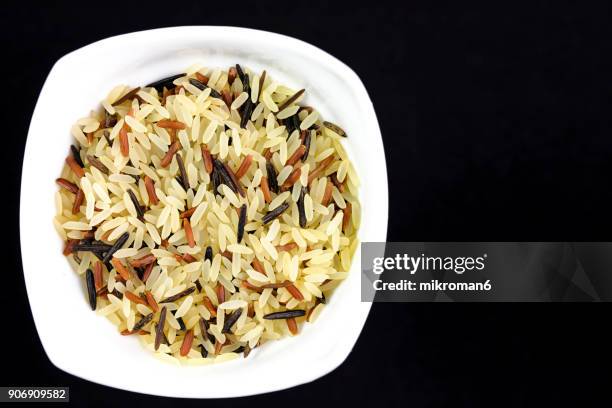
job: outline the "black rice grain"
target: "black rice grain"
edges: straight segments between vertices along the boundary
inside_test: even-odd
[[[117,118],[116,115],[112,115],[107,112],[109,111],[104,110],[105,115],[104,120],[104,128],[109,128],[113,127],[116,123],[117,122]]]
[[[241,242],[244,235],[244,230],[246,222],[246,218],[247,208],[246,204],[243,204],[240,209],[240,212],[238,225],[237,238],[239,244]]]
[[[288,202],[284,202],[284,203],[280,205],[273,210],[268,212],[263,216],[262,221],[265,225],[271,221],[276,218],[286,210],[289,206]]]
[[[212,247],[210,246],[208,246],[205,251],[205,254],[204,259],[209,261],[212,262],[213,256]]]
[[[242,313],[242,309],[236,309],[233,313],[226,317],[224,323],[222,331],[222,333],[227,333],[231,332],[232,327],[236,322]]]
[[[305,193],[305,189],[306,188],[302,187],[297,203],[299,218],[299,224],[301,228],[305,228],[307,221],[305,213],[304,200]]]
[[[208,330],[209,326],[207,321],[202,317],[201,317],[199,321],[199,325],[202,336],[204,340],[208,339],[209,338],[208,334]]]
[[[274,312],[263,316],[264,319],[271,320],[286,319],[304,316],[306,314],[305,310],[297,309],[293,310],[289,310],[278,312]]]
[[[75,161],[83,168],[85,167],[85,166],[81,158],[79,149],[76,146],[72,145],[70,147],[72,155]]]
[[[192,78],[193,79],[189,79],[189,82],[194,86],[202,91],[209,87],[200,81]],[[222,100],[222,96],[219,92],[212,88],[209,89],[211,89],[211,93],[210,95],[215,98],[221,98]]]
[[[129,237],[129,233],[125,232],[117,239],[115,243],[108,251],[102,260],[104,262],[102,263],[107,263],[112,257],[115,252],[122,248],[124,244],[125,244]]]
[[[80,251],[84,252],[89,251],[87,252],[101,253],[109,251],[113,247],[107,244],[94,242],[85,242],[74,245],[73,251],[77,252]]]
[[[99,170],[103,173],[107,175],[109,174],[109,169],[98,159],[92,155],[88,155],[86,156],[88,161],[91,165]]]
[[[160,317],[157,325],[156,328],[155,344],[154,346],[155,350],[158,350],[162,340],[165,336],[163,331],[165,323],[166,314],[167,312],[167,308],[163,307],[160,313]]]
[[[138,201],[138,200],[134,192],[130,189],[127,190],[127,191],[130,198],[135,207],[138,217],[141,221],[144,220],[144,213],[143,209]]]
[[[180,318],[176,318],[177,322],[179,323],[180,329],[180,330],[185,331],[186,329],[185,323],[184,322],[182,318],[183,317],[178,317]]]
[[[113,295],[119,299],[122,300],[123,298],[123,294],[120,292],[119,292],[115,287],[111,293]]]
[[[87,286],[89,303],[91,307],[91,309],[95,311],[96,310],[97,302],[97,294],[95,288],[95,281],[93,272],[91,269],[87,269],[86,274],[86,282]]]
[[[192,293],[196,290],[196,286],[192,286],[174,295],[164,299],[159,302],[160,303],[170,303],[175,301]]]
[[[286,108],[298,99],[305,91],[305,89],[301,89],[294,94],[290,97],[277,108],[279,112]]]
[[[180,183],[185,190],[185,191],[189,190],[189,183],[187,175],[184,164],[184,162],[180,153],[176,153],[176,155],[175,155],[179,169]]]
[[[241,110],[241,118],[240,127],[242,128],[246,128],[246,125],[251,116],[254,109],[254,105],[249,97],[244,105]]]
[[[133,328],[133,331],[137,331],[141,329],[153,319],[154,314],[153,313],[147,314],[149,315],[144,316],[137,322],[136,323]]]
[[[277,194],[278,194],[279,190],[279,188],[277,180],[277,174],[275,169],[272,163],[268,162],[266,164],[267,177],[268,183],[270,190]]]
[[[151,87],[155,88],[158,92],[162,92],[164,87],[165,87],[169,90],[174,88],[177,86],[172,82],[175,80],[181,77],[185,76],[184,72],[179,74],[174,75],[155,81],[145,86],[147,87]]]
[[[323,121],[323,125],[339,135],[339,136],[343,137],[347,137],[347,136],[344,130],[335,124],[331,122],[325,121]]]
[[[213,187],[213,192],[215,195],[219,194],[218,189],[221,183],[220,174],[219,176],[219,172],[213,165],[213,169],[211,174]]]

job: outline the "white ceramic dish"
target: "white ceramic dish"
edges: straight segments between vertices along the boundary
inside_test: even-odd
[[[311,45],[289,37],[255,30],[229,27],[178,27],[139,32],[105,39],[75,51],[61,58],[51,70],[40,95],[31,121],[25,153],[22,176],[20,220],[23,267],[30,304],[40,339],[49,358],[55,366],[73,375],[108,386],[138,392],[163,396],[205,398],[242,396],[280,390],[314,380],[331,371],[345,360],[356,342],[372,304],[360,302],[360,249],[356,255],[349,277],[337,290],[315,324],[305,325],[298,336],[268,343],[257,349],[246,359],[199,367],[170,365],[156,359],[140,345],[137,339],[121,336],[107,320],[94,314],[86,303],[83,279],[76,276],[62,255],[62,244],[53,227],[55,179],[59,174],[71,141],[69,130],[75,120],[86,115],[117,84],[141,85],[180,71],[196,62],[213,67],[229,66],[237,62],[258,71],[266,69],[271,76],[296,89],[307,88],[307,103],[317,108],[324,117],[341,125],[349,135],[345,145],[361,177],[362,226],[359,233],[361,241],[382,241],[386,239],[388,203],[386,168],[381,135],[372,104],[361,81],[353,71],[334,57]]]

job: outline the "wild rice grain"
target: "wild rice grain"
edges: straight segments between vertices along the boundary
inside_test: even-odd
[[[230,333],[232,327],[236,322],[241,315],[242,313],[242,309],[240,308],[241,309],[237,309],[233,312],[227,317],[225,318],[224,325],[222,331],[222,333]]]
[[[159,303],[171,303],[194,292],[196,290],[196,286],[192,286],[172,296],[166,298],[160,301]]]
[[[86,282],[87,286],[89,303],[92,310],[96,311],[97,301],[97,295],[95,287],[95,280],[94,275],[91,269],[87,269],[86,274]]]
[[[305,228],[307,224],[307,220],[305,210],[304,200],[306,190],[305,187],[302,187],[301,190],[297,203],[298,210],[299,224],[301,228]]]
[[[162,340],[165,337],[163,332],[164,328],[167,310],[168,309],[164,306],[161,311],[160,313],[160,317],[158,323],[156,327],[156,334],[155,339],[154,348],[156,351],[158,350]]]
[[[335,124],[331,122],[327,121],[323,121],[323,125],[327,128],[331,130],[340,136],[344,137],[348,137],[347,136],[344,130]]]
[[[204,340],[207,340],[209,338],[208,333],[208,323],[202,316],[199,320],[199,325],[201,333],[202,336]]]
[[[284,103],[279,106],[279,111],[281,111],[297,100],[305,91],[305,89],[302,89],[298,91],[284,102]]]
[[[108,251],[102,260],[103,264],[104,263],[108,262],[116,251],[122,248],[125,243],[128,239],[129,237],[129,233],[125,232],[117,239],[115,243]]]
[[[263,318],[267,320],[271,320],[286,319],[304,316],[305,314],[305,310],[297,309],[293,310],[288,310],[279,312],[275,312],[264,315]]]
[[[138,217],[141,221],[144,220],[144,213],[143,209],[138,201],[138,200],[134,192],[130,189],[127,190],[127,191],[130,198],[134,206],[137,213]]]
[[[235,188],[241,196],[245,197],[245,193],[238,179],[235,175],[233,171],[231,169],[226,163],[222,163],[223,167],[224,167],[226,172],[229,176]]]
[[[243,204],[240,209],[239,220],[238,224],[237,237],[237,242],[239,243],[241,242],[244,235],[244,230],[246,222],[246,216],[247,208],[246,204]]]
[[[176,153],[176,158],[179,170],[179,176],[181,183],[182,187],[187,191],[190,187],[188,178],[182,157],[180,153]]]
[[[81,167],[85,167],[85,166],[81,158],[79,149],[76,146],[72,145],[70,147],[72,155],[77,164]]]
[[[153,268],[155,265],[155,263],[151,263],[146,266],[146,267],[141,280],[145,283],[147,282],[152,272]]]
[[[277,180],[277,175],[276,170],[272,164],[268,161],[266,164],[267,178],[268,184],[271,191],[277,194],[278,194],[279,190],[279,188]]]
[[[91,155],[86,155],[87,159],[90,164],[94,167],[95,167],[99,170],[105,175],[109,175],[109,171],[107,167],[99,160],[93,156]]]
[[[155,314],[151,313],[144,316],[137,322],[135,324],[132,330],[134,332],[136,332],[140,330],[150,322],[153,318],[154,315]]]
[[[184,72],[179,74],[173,75],[156,81],[146,85],[145,87],[155,88],[158,92],[162,92],[163,88],[170,90],[175,88],[174,81],[177,79],[182,77],[186,75]]]
[[[289,203],[285,202],[273,210],[266,213],[262,219],[263,224],[267,224],[271,221],[276,218],[282,213],[289,207]]]

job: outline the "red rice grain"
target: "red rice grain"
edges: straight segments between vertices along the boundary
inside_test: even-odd
[[[195,247],[196,243],[194,237],[191,225],[189,219],[185,218],[183,220],[183,226],[185,231],[185,235],[188,242],[188,244],[191,248]]]
[[[298,327],[295,318],[290,318],[286,319],[287,326],[292,335],[297,335],[298,333]]]
[[[304,300],[304,298],[302,294],[298,288],[295,285],[291,284],[286,287],[286,288],[296,300],[300,300],[298,301]]]
[[[180,143],[178,141],[174,141],[176,142],[173,142],[169,149],[164,156],[161,161],[161,166],[165,168],[166,167],[171,163],[174,156],[180,147]]]
[[[180,350],[180,355],[184,357],[188,354],[192,346],[194,337],[193,330],[188,330],[185,334]]]
[[[173,120],[161,120],[156,123],[157,126],[161,128],[172,129],[177,129],[181,130],[186,128],[185,124],[179,121]]]
[[[85,173],[83,169],[76,161],[72,156],[73,155],[69,155],[66,159],[66,162],[74,174],[79,178],[84,177]]]

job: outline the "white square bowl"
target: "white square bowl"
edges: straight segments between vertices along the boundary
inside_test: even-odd
[[[75,51],[61,58],[51,70],[39,97],[31,122],[25,151],[21,189],[20,230],[23,267],[29,300],[37,330],[46,353],[55,366],[73,375],[108,386],[153,395],[199,398],[236,397],[280,390],[314,380],[331,371],[345,360],[359,336],[371,306],[360,301],[360,249],[356,253],[349,276],[330,298],[327,306],[314,324],[305,324],[299,336],[266,343],[247,358],[206,366],[176,366],[162,362],[142,347],[136,338],[120,336],[108,321],[92,312],[87,305],[83,279],[73,272],[62,254],[62,244],[53,227],[55,180],[59,175],[71,141],[69,130],[75,120],[87,115],[116,84],[140,85],[179,72],[196,62],[208,66],[228,66],[238,63],[257,71],[266,69],[272,77],[296,89],[307,88],[307,103],[317,108],[324,117],[342,126],[348,134],[345,146],[361,178],[362,223],[359,234],[361,241],[385,241],[388,215],[388,198],[386,168],[381,134],[372,104],[362,82],[353,71],[334,57],[307,43],[278,34],[232,27],[176,27],[139,32],[105,39]]]

